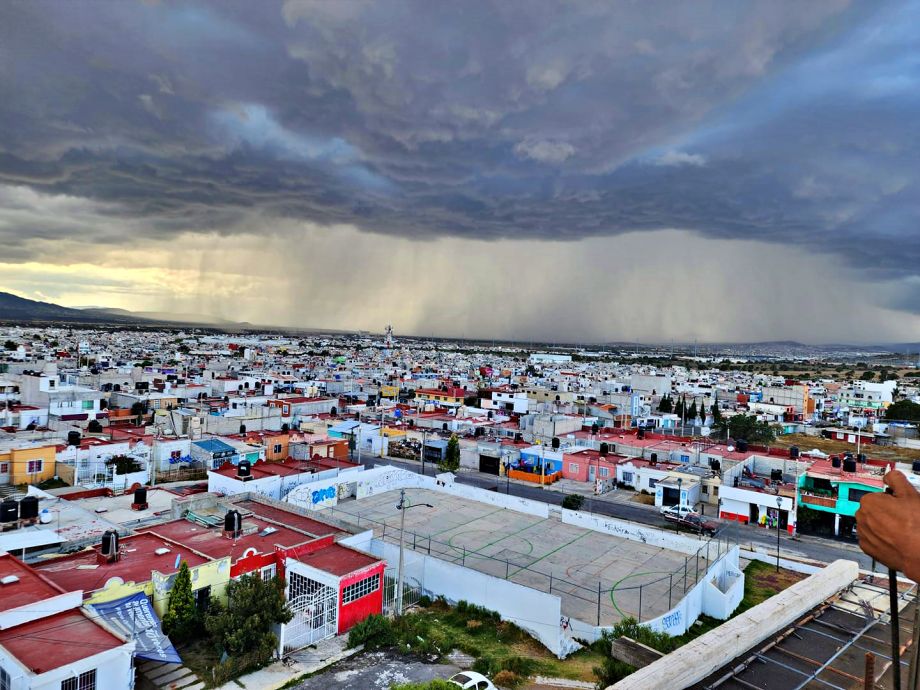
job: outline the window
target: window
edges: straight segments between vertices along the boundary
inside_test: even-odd
[[[86,400],[82,401],[82,409],[86,410],[90,410],[94,408],[94,401],[92,400]]]
[[[0,690],[11,690],[11,677],[9,673],[4,669],[0,668]]]
[[[42,470],[43,464],[43,460],[39,459],[37,460],[29,460],[27,466],[27,473],[31,474],[40,473]]]
[[[170,459],[178,461],[181,457],[181,451],[177,450],[175,451],[171,451],[170,454]]]
[[[273,447],[273,453],[277,454],[282,452],[282,444],[275,444]]]
[[[624,471],[622,474],[622,480],[624,483],[631,484],[633,481],[633,473]]]
[[[607,467],[601,467],[599,471],[600,471],[600,476],[603,477],[607,477],[609,472]]]
[[[96,670],[94,669],[83,673],[77,677],[67,678],[61,682],[61,690],[96,690]]]
[[[569,471],[572,472],[578,472],[580,466],[576,463],[570,463],[569,467]]]
[[[346,586],[343,591],[343,604],[347,604],[378,590],[380,586],[380,573]]]
[[[648,488],[655,488],[659,480],[655,479],[651,479],[651,477],[648,481]]]
[[[0,463],[0,474],[7,474],[9,471],[9,464],[7,463]]]
[[[261,569],[261,574],[262,580],[267,582],[272,580],[276,574],[276,564],[272,564]]]
[[[707,485],[702,485],[701,490],[702,494],[707,495],[709,494],[709,489]]]

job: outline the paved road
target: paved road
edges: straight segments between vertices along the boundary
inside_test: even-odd
[[[872,560],[859,550],[855,542],[804,535],[791,538],[785,533],[780,533],[780,555],[787,554],[827,563],[841,558],[858,561],[861,568],[870,569]],[[488,489],[496,489],[500,492],[557,505],[561,504],[565,494],[551,489],[512,481],[470,470],[459,472],[456,482]],[[657,508],[641,504],[587,496],[583,509],[596,513],[662,528],[672,529],[673,525],[661,518]],[[777,545],[776,532],[755,526],[726,521],[720,521],[724,526],[720,533],[744,546],[751,545],[757,550],[775,554]],[[390,464],[421,474],[421,463],[373,456],[362,456],[362,463],[367,467],[372,467],[376,464]],[[431,476],[437,473],[436,467],[426,462],[424,474]]]
[[[343,661],[295,686],[295,690],[388,690],[393,684],[426,682],[438,678],[445,679],[458,672],[460,668],[447,664],[425,663],[384,652],[371,652],[357,655]]]

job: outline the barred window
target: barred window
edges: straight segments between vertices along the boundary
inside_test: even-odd
[[[343,604],[349,603],[378,590],[380,586],[380,573],[354,583],[345,587],[343,591]]]
[[[0,667],[0,690],[11,690],[11,677],[9,673],[4,669]]]
[[[79,677],[67,678],[61,682],[61,690],[96,690],[96,669],[82,673]]]

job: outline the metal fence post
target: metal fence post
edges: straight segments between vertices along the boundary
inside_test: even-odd
[[[639,599],[638,614],[638,618],[637,622],[641,623],[642,601],[643,585],[639,585]]]
[[[465,565],[465,546],[463,546],[462,549],[462,565]]]
[[[506,558],[506,573],[505,577],[506,581],[509,577],[509,573],[510,567],[509,559]]]
[[[385,540],[386,536],[386,522],[384,522],[383,525],[382,540]]]
[[[417,533],[414,533],[413,531],[413,543],[412,547],[414,551],[416,548],[416,543]]]
[[[552,570],[549,575],[549,592],[551,595],[552,591],[553,581],[553,577]]]
[[[699,576],[699,552],[698,550],[696,554],[695,577],[695,583],[698,582]]]
[[[597,609],[597,626],[600,626],[601,608],[601,581],[598,581],[598,586]]]
[[[428,555],[430,555],[431,551],[431,537],[429,534],[428,543]]]
[[[688,561],[688,557],[686,556],[685,555],[684,580],[683,586],[684,590],[685,594],[687,590]]]
[[[669,573],[669,588],[668,593],[669,597],[668,610],[670,610],[672,605],[672,583],[673,573]]]

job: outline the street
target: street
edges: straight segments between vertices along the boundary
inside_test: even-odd
[[[808,535],[799,535],[793,538],[784,532],[780,532],[780,557],[795,557],[826,563],[839,559],[856,560],[862,569],[870,569],[873,561],[858,548],[857,543]],[[556,505],[561,505],[565,492],[514,481],[507,482],[505,478],[486,474],[462,467],[455,477],[458,483],[465,484]],[[595,496],[587,496],[582,510],[665,529],[675,528],[660,516],[658,507]],[[771,555],[776,555],[777,532],[753,525],[745,525],[732,521],[727,521],[707,516],[721,524],[720,535],[738,543],[743,547]],[[372,467],[377,464],[388,464],[418,473],[423,472],[420,462],[373,456],[363,456],[361,462],[366,467]],[[427,462],[424,468],[424,475],[433,476],[438,473],[437,467]]]

